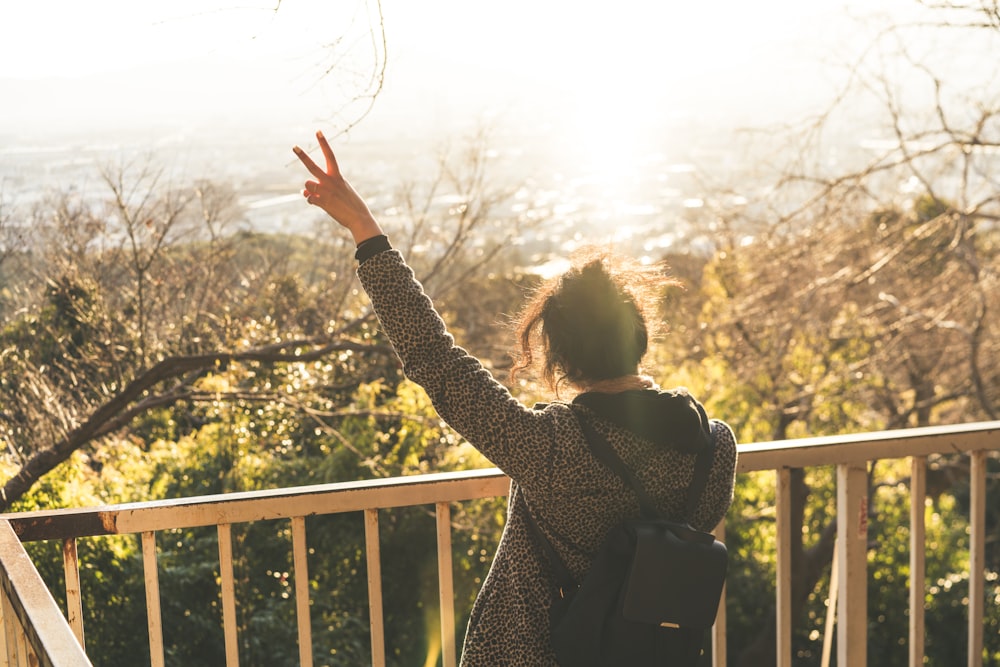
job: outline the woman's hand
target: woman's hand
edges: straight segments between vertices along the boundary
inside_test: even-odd
[[[316,179],[306,181],[302,193],[309,204],[319,206],[335,220],[351,232],[356,244],[384,233],[364,201],[342,175],[332,150],[322,132],[317,132],[316,136],[326,160],[326,172],[322,169],[297,145],[292,150]]]

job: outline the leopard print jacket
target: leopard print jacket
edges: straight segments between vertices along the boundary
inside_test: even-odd
[[[686,488],[691,478],[695,456],[657,445],[599,417],[583,405],[555,401],[537,410],[520,403],[475,358],[457,346],[421,286],[397,250],[385,250],[362,262],[357,271],[384,331],[397,352],[407,376],[426,390],[441,418],[511,478],[506,522],[492,565],[475,602],[467,630],[461,661],[462,667],[542,667],[558,665],[549,643],[548,611],[557,587],[541,546],[536,545],[526,524],[528,511],[574,575],[581,580],[608,530],[626,516],[639,516],[638,499],[622,480],[591,455],[577,418],[581,414],[591,419],[667,515],[677,518],[684,514]],[[715,442],[715,455],[708,483],[690,523],[703,530],[712,530],[725,515],[732,499],[737,451],[734,437],[728,425],[712,419],[706,426]]]

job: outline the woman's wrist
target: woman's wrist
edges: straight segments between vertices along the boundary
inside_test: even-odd
[[[375,237],[384,235],[383,230],[375,219],[373,218],[356,225],[352,225],[349,229],[353,237],[355,244],[359,245],[364,242]]]
[[[359,264],[362,264],[376,255],[391,249],[392,247],[386,235],[378,235],[365,240],[358,244],[355,257]]]

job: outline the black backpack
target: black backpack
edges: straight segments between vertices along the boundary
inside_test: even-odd
[[[707,629],[714,623],[726,575],[727,553],[725,546],[710,534],[663,518],[642,486],[605,439],[582,417],[580,423],[594,456],[621,477],[639,496],[642,517],[625,520],[611,529],[598,552],[584,581],[578,584],[528,512],[528,525],[545,551],[555,573],[559,592],[550,609],[551,640],[560,667],[640,667],[651,665],[682,667],[698,665]],[[687,500],[686,521],[691,520],[705,486],[714,459],[714,439],[698,453]]]

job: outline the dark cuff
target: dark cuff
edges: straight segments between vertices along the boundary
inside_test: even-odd
[[[378,254],[392,248],[386,235],[380,235],[362,241],[357,247],[355,259],[361,264]]]

